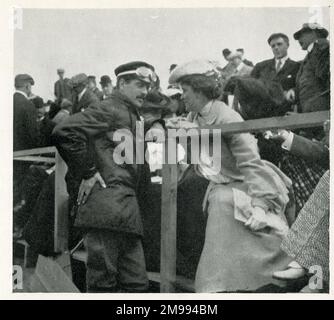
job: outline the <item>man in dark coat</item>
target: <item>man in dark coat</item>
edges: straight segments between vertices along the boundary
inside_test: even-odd
[[[72,100],[72,95],[71,88],[69,85],[69,80],[68,78],[64,78],[65,70],[61,68],[57,69],[57,71],[59,78],[60,79],[56,81],[54,87],[54,93],[56,98],[56,102],[57,104],[61,103],[62,99],[65,98],[69,100]]]
[[[294,100],[294,92],[296,77],[299,67],[299,63],[292,60],[288,57],[289,39],[285,34],[279,33],[274,33],[267,39],[275,58],[257,63],[251,73],[251,77],[247,78],[239,78],[235,80],[235,88],[234,92],[235,98],[235,107],[241,114],[245,120],[277,116],[282,116],[291,111]],[[271,141],[264,140],[260,134],[258,140],[261,158],[270,161],[277,165],[281,156],[281,150]]]
[[[39,132],[37,120],[37,111],[34,105],[28,98],[31,93],[31,86],[34,85],[34,81],[32,77],[26,74],[20,74],[15,77],[15,91],[13,99],[14,107],[14,130],[13,134],[14,146],[14,151],[35,148],[39,146]]]
[[[148,190],[150,182],[150,174],[148,165],[144,160],[145,148],[143,132],[136,127],[145,125],[146,129],[152,125],[149,135],[155,135],[155,132],[163,133],[162,123],[157,122],[143,123],[138,112],[144,103],[144,99],[154,78],[154,67],[144,62],[133,62],[122,65],[114,70],[117,77],[117,88],[110,99],[95,103],[85,110],[70,117],[54,129],[54,139],[58,149],[67,164],[72,176],[80,187],[78,193],[78,213],[76,219],[76,226],[82,228],[85,232],[85,245],[88,253],[87,268],[87,287],[89,292],[113,292],[118,289],[124,292],[142,292],[148,289],[148,281],[142,244],[143,226],[141,215],[148,204]]]
[[[73,90],[75,98],[73,106],[72,111],[73,114],[84,111],[90,104],[94,103],[99,101],[98,97],[90,90],[89,90],[87,86],[88,84],[88,78],[86,74],[82,73],[77,75],[76,75],[71,78],[69,83]]]
[[[300,69],[297,75],[296,84],[296,97],[299,109],[298,111],[303,113],[308,112],[326,110],[330,109],[330,77],[329,54],[329,41],[326,39],[328,35],[328,31],[316,23],[305,23],[302,28],[294,34],[294,38],[298,40],[303,50],[307,50],[307,54],[302,63]]]
[[[300,66],[298,62],[292,60],[288,57],[289,39],[285,34],[277,33],[272,35],[268,38],[268,42],[273,52],[274,58],[257,63],[251,73],[251,77],[259,80],[259,86],[263,86],[263,94],[268,94],[268,99],[261,99],[264,100],[271,100],[272,109],[270,113],[264,116],[269,117],[279,115],[284,115],[287,111],[291,111],[291,106],[293,102],[293,90],[296,85],[296,76]]]
[[[14,110],[13,115],[14,119],[13,128],[13,151],[36,148],[40,145],[40,137],[39,128],[37,120],[37,111],[35,107],[28,97],[31,93],[31,86],[34,85],[34,80],[29,74],[18,74],[15,78],[15,88],[16,90],[13,97],[13,106]],[[15,208],[21,200],[21,188],[20,184],[26,173],[30,164],[19,161],[14,161],[13,166],[13,203]],[[14,223],[17,224],[16,217]]]

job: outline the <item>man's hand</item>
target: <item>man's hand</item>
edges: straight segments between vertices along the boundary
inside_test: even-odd
[[[163,127],[160,123],[157,122],[153,124],[153,126],[147,132],[145,136],[145,141],[151,141],[159,143],[163,143],[165,140],[165,131]]]
[[[278,132],[271,132],[271,134],[268,138],[268,139],[276,141],[281,144],[286,141],[289,135],[289,131],[282,129],[280,129],[276,131]]]
[[[257,231],[266,227],[267,226],[266,215],[265,211],[262,208],[258,207],[253,207],[252,214],[250,218],[245,222],[245,226],[250,228],[253,231]]]
[[[284,92],[285,97],[288,102],[294,102],[295,100],[295,91],[292,89],[289,90]]]
[[[83,179],[80,186],[77,200],[77,204],[80,205],[85,203],[86,202],[89,195],[96,182],[99,182],[102,187],[106,189],[106,185],[103,179],[100,174],[100,173],[96,172],[94,176],[88,179],[87,180]]]
[[[181,129],[179,128],[189,129],[198,127],[197,124],[194,123],[189,121],[185,118],[181,117],[176,117],[178,118],[172,118],[167,120],[166,126],[171,129]]]

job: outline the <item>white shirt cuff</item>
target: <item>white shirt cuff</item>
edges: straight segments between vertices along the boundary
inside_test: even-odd
[[[292,150],[291,149],[292,144],[293,142],[293,138],[294,136],[293,132],[290,131],[286,139],[282,144],[282,148],[288,151]]]

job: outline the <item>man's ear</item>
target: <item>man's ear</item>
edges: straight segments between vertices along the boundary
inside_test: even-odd
[[[119,89],[123,88],[123,87],[125,83],[125,79],[123,78],[121,78],[117,81],[119,81],[118,84]]]

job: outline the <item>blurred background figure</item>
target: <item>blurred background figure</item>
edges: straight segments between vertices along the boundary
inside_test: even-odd
[[[59,80],[56,81],[54,85],[54,94],[56,98],[56,103],[60,103],[64,97],[65,98],[71,100],[72,98],[72,91],[70,86],[69,85],[69,80],[68,78],[64,78],[65,72],[66,71],[62,68],[58,68],[57,71],[58,77],[59,75]]]
[[[75,99],[73,104],[72,113],[74,114],[78,112],[83,111],[92,103],[99,101],[98,97],[90,90],[88,88],[88,78],[86,74],[82,73],[81,73],[72,77],[69,82],[73,90]]]
[[[245,64],[252,67],[254,66],[253,62],[250,61],[244,58],[244,49],[242,48],[238,48],[236,51],[241,53],[242,56],[241,57],[242,60],[244,64]]]
[[[91,75],[89,76],[88,77],[88,88],[96,95],[99,100],[102,100],[103,94],[98,88],[96,84],[96,77],[92,75]]]
[[[105,100],[109,98],[110,98],[111,95],[113,91],[112,81],[110,77],[107,75],[103,75],[100,79],[100,83],[102,91],[102,95],[101,100]]]

